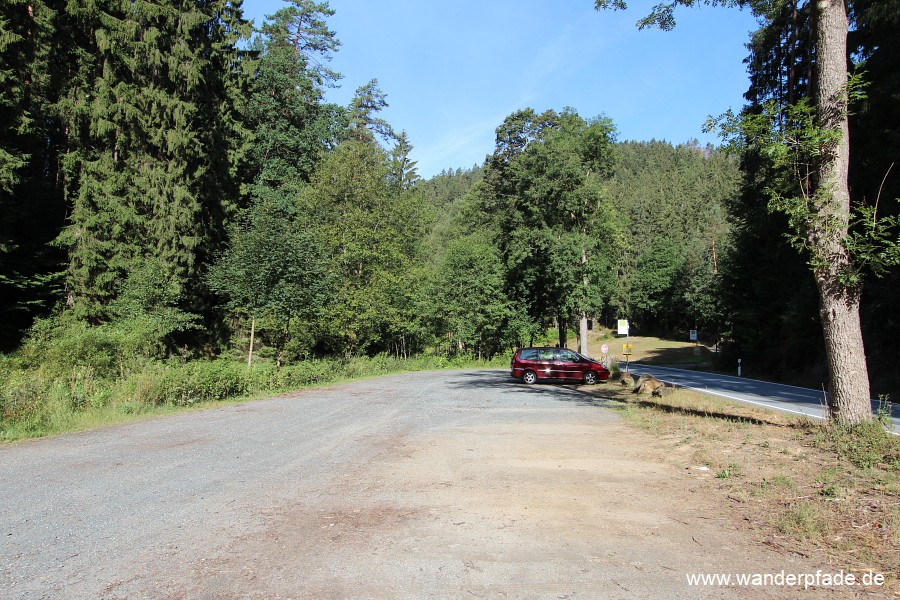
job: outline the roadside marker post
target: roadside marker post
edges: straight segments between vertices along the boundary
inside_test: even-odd
[[[628,373],[628,364],[631,353],[630,334],[630,329],[628,319],[618,319],[617,328],[618,335],[622,335],[624,333],[626,336],[626,342],[630,342],[623,345],[623,355],[626,359],[626,363],[625,372]]]

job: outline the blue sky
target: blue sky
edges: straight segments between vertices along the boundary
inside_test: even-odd
[[[742,107],[748,80],[743,60],[747,54],[745,44],[756,23],[749,12],[722,8],[682,9],[676,12],[677,28],[673,31],[637,30],[635,23],[655,2],[630,2],[628,11],[595,12],[592,0],[331,0],[329,4],[337,13],[328,21],[342,43],[330,66],[343,75],[340,88],[328,91],[327,99],[346,106],[357,88],[376,77],[390,105],[381,115],[397,130],[407,130],[420,176],[428,178],[446,168],[467,168],[480,163],[493,151],[495,128],[514,110],[530,107],[540,111],[571,106],[586,118],[604,114],[615,122],[619,140],[663,139],[677,144],[697,137],[702,143],[718,141],[700,130],[707,116]],[[258,24],[285,4],[280,0],[244,0],[245,16]]]

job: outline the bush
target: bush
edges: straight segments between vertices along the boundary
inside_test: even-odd
[[[183,405],[224,400],[230,398],[246,395],[250,390],[248,373],[244,365],[227,361],[217,360],[212,362],[198,361],[188,363],[179,369],[175,370],[183,373],[183,384],[174,386],[175,395],[173,399],[175,404]]]
[[[47,391],[47,384],[41,376],[33,374],[20,370],[7,369],[0,371],[4,383],[0,390],[0,421],[7,422],[26,421],[38,410]]]
[[[121,342],[117,332],[107,327],[90,327],[85,323],[62,317],[36,321],[19,355],[23,367],[34,369],[40,369],[52,377],[60,377],[80,368],[89,368],[99,377],[113,376],[118,370],[123,354],[120,348]]]
[[[163,364],[150,364],[140,371],[132,374],[123,381],[119,382],[117,397],[129,406],[129,412],[136,406],[153,407],[165,405],[171,402],[172,392],[170,388],[173,379],[170,375],[171,368]]]
[[[92,367],[78,367],[63,375],[48,375],[42,368],[35,371],[11,367],[7,364],[0,368],[0,378],[5,383],[0,389],[0,439],[37,435],[62,426],[74,415],[85,410],[101,408],[107,405],[112,397],[109,381],[96,378]]]
[[[59,377],[83,368],[89,368],[98,379],[122,377],[132,371],[142,369],[159,351],[158,327],[148,318],[123,320],[97,326],[91,326],[64,313],[64,315],[36,321],[18,355],[18,361],[23,368],[41,369],[50,376]]]
[[[156,406],[171,405],[178,406],[187,406],[201,403],[219,401],[248,394],[251,390],[250,379],[245,365],[225,360],[197,361],[182,364],[154,364],[132,375],[122,382],[122,396],[137,405]]]

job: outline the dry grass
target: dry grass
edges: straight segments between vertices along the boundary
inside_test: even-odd
[[[715,348],[684,340],[675,340],[644,336],[619,337],[610,329],[595,329],[588,334],[589,355],[597,359],[603,356],[601,349],[604,344],[609,348],[606,358],[612,361],[625,362],[624,344],[629,343],[632,347],[631,361],[640,361],[647,364],[676,365],[707,367],[713,363]],[[558,342],[556,330],[547,330],[546,336],[535,340],[535,344],[553,346]],[[578,351],[578,341],[574,331],[570,331],[567,348]]]
[[[737,519],[756,532],[762,543],[782,551],[799,553],[845,569],[881,572],[887,576],[889,593],[900,595],[900,438],[869,432],[850,445],[840,432],[830,431],[818,424],[758,408],[681,390],[661,398],[631,395],[631,388],[612,383],[590,391],[618,402],[624,419],[653,433],[660,441],[660,453],[670,460],[691,461],[682,467],[695,470],[706,480],[705,487],[730,506]]]
[[[608,348],[607,359],[624,363],[625,359],[623,346],[628,342],[631,346],[632,354],[629,361],[640,361],[646,364],[671,365],[680,365],[690,367],[710,367],[715,359],[715,348],[684,340],[675,340],[644,336],[617,337],[611,330],[595,330],[588,335],[589,354],[595,358],[602,357],[601,347],[606,344]],[[573,349],[577,349],[577,341],[573,337],[568,345]]]

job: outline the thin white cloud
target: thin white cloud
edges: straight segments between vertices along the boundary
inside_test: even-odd
[[[485,118],[456,130],[448,131],[435,141],[424,143],[413,148],[413,158],[418,161],[418,169],[420,176],[428,178],[446,168],[469,167],[483,162],[486,155],[492,153],[495,139],[495,130],[503,121],[507,115],[503,114]]]

